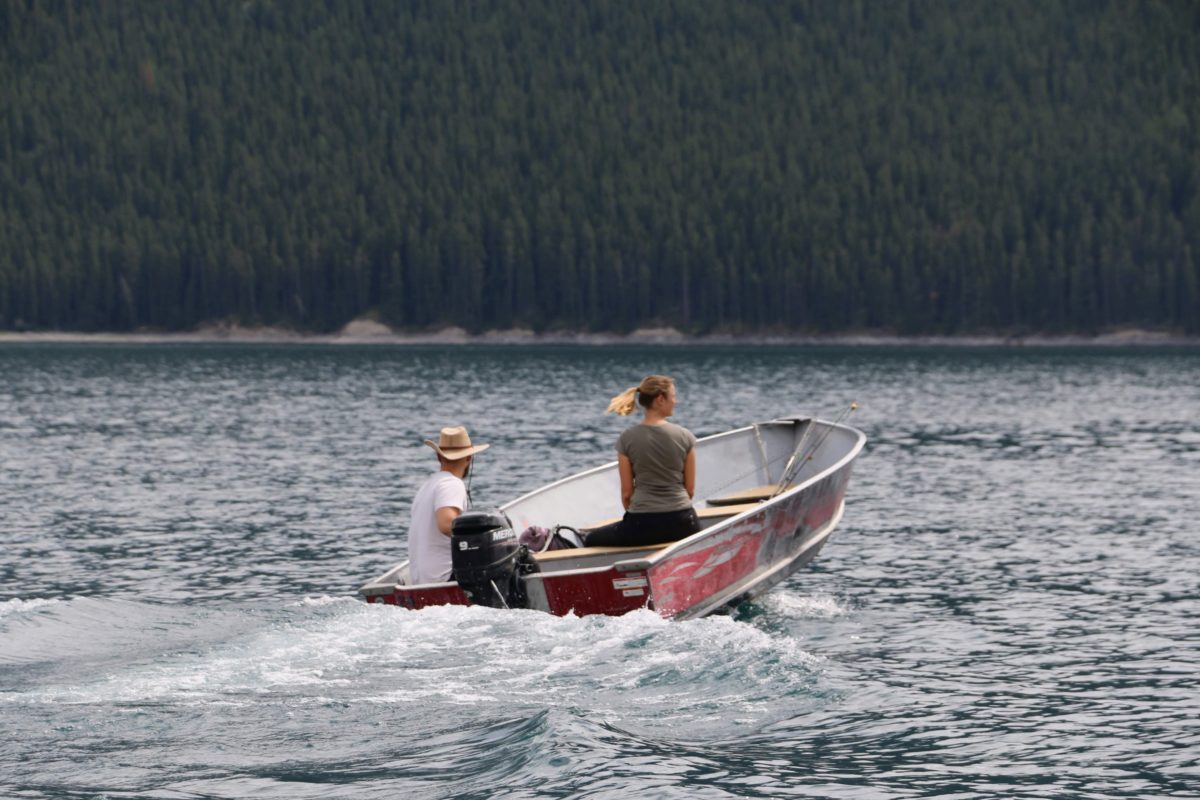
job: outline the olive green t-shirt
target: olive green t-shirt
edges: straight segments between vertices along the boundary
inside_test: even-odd
[[[617,452],[629,458],[634,473],[634,490],[628,511],[638,513],[652,513],[677,511],[691,506],[691,500],[683,484],[683,468],[687,456],[698,439],[687,429],[669,422],[657,425],[636,424],[625,430],[618,439]]]

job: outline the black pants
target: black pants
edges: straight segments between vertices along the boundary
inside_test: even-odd
[[[678,511],[647,513],[635,513],[627,512],[619,523],[594,530],[587,536],[585,544],[589,546],[639,546],[674,541],[684,538],[700,530],[699,520],[693,508],[689,507]]]

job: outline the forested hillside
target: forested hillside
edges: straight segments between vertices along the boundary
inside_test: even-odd
[[[0,329],[183,329],[217,318],[328,331],[367,311],[396,326],[613,330],[668,323],[689,331],[885,329],[905,333],[1093,331],[1126,324],[1196,332],[1200,325],[1200,5],[1193,0],[805,1],[572,3],[559,0],[384,2],[377,0],[195,0],[128,2],[0,0]]]

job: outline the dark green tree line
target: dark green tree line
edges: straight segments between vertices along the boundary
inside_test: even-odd
[[[908,333],[1088,331],[1126,324],[1200,331],[1200,5],[1153,0],[976,3],[785,0],[727,3],[406,2],[273,0],[100,3],[0,0],[0,328],[183,329],[220,318],[328,331],[367,311],[401,327],[625,329],[667,323],[692,331],[888,329]]]

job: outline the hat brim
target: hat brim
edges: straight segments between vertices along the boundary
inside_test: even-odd
[[[430,440],[424,440],[424,444],[431,448],[444,458],[450,461],[456,461],[481,452],[489,448],[489,444],[476,445],[468,448],[442,449],[434,442]]]

